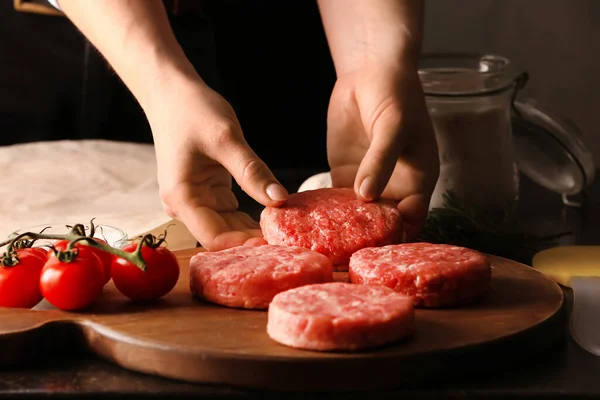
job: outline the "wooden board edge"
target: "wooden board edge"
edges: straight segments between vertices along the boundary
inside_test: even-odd
[[[32,364],[40,360],[46,360],[54,358],[62,358],[72,354],[79,353],[86,347],[78,325],[73,320],[55,320],[41,323],[32,328],[13,332],[8,334],[0,335],[0,348],[2,348],[2,357],[0,357],[0,370],[7,370],[21,367]]]
[[[142,342],[135,344],[128,341],[127,346],[135,345],[134,357],[127,357],[115,351],[121,344],[113,338],[100,334],[91,327],[84,328],[85,340],[96,355],[105,360],[126,369],[145,374],[197,384],[217,384],[246,389],[308,393],[325,391],[340,392],[363,390],[401,389],[419,383],[442,383],[446,380],[466,374],[497,369],[515,362],[528,359],[555,346],[566,336],[564,307],[559,307],[555,313],[542,322],[524,331],[489,342],[436,352],[400,357],[374,357],[370,359],[351,358],[345,360],[341,369],[338,359],[333,358],[316,362],[309,358],[282,365],[281,360],[246,358],[235,356],[228,357],[186,352],[182,349],[175,351],[157,346],[144,346]],[[261,363],[260,374],[249,372],[257,369],[257,362]],[[527,352],[514,352],[515,347],[527,348]],[[389,370],[395,371],[396,379],[389,379]],[[145,361],[161,359],[159,364]]]
[[[336,361],[319,360],[318,365],[310,359],[293,363],[282,369],[281,364],[272,359],[262,360],[264,369],[259,378],[250,372],[257,361],[253,358],[244,359],[236,356],[233,365],[230,359],[197,353],[186,353],[179,349],[174,350],[156,346],[149,346],[145,343],[119,340],[104,334],[76,319],[49,321],[27,331],[27,339],[18,343],[10,342],[10,336],[7,342],[0,341],[4,348],[26,346],[28,351],[40,353],[41,339],[57,336],[48,334],[48,329],[66,329],[69,333],[65,337],[69,343],[73,340],[84,343],[85,347],[100,357],[128,370],[187,382],[209,384],[223,384],[237,387],[272,390],[309,391],[339,391],[400,388],[421,380],[432,381],[432,375],[448,376],[448,365],[462,366],[467,362],[477,370],[489,366],[490,354],[501,356],[513,355],[510,349],[518,343],[527,344],[525,354],[517,354],[525,357],[549,347],[564,331],[564,320],[565,302],[563,290],[553,280],[536,270],[556,286],[560,299],[560,304],[553,314],[535,326],[506,337],[482,344],[471,345],[456,349],[428,354],[412,355],[394,359],[379,357],[367,361],[363,359],[352,361],[346,366],[346,374],[340,375],[344,370],[332,372],[331,365]],[[179,257],[189,257],[204,250],[199,248],[176,251]],[[389,369],[396,370],[398,378],[392,382],[380,373]],[[126,351],[129,357],[114,350],[124,345],[133,346],[133,351]],[[507,259],[507,261],[529,269],[534,268]],[[424,367],[412,373],[416,362]],[[147,361],[160,358],[159,365]],[[462,368],[450,368],[451,371],[459,370],[464,373]],[[370,371],[366,379],[362,371]]]
[[[166,350],[158,346],[148,346],[141,342],[135,344],[135,358],[125,357],[114,350],[119,344],[116,337],[109,338],[91,329],[86,330],[87,340],[99,357],[127,369],[150,375],[158,375],[166,378],[198,384],[218,384],[249,389],[274,390],[301,392],[328,391],[342,392],[356,390],[399,389],[419,381],[433,381],[432,375],[446,378],[455,370],[465,374],[465,363],[475,372],[490,369],[490,360],[499,367],[508,363],[526,359],[552,347],[565,338],[566,306],[563,290],[555,282],[549,279],[556,291],[556,307],[548,317],[531,327],[491,341],[428,353],[398,357],[378,356],[366,361],[362,359],[345,359],[345,364],[340,371],[339,360],[334,358],[325,360],[297,359],[282,366],[281,359],[267,357],[258,360],[261,372],[248,375],[248,371],[256,367],[257,359],[252,357],[245,358],[235,355],[187,352],[180,348]],[[388,369],[397,370],[398,380],[382,379]],[[161,359],[160,365],[144,362],[144,360]],[[415,365],[423,365],[420,371],[414,372]],[[191,249],[184,252],[196,254],[199,250]],[[514,348],[523,348],[527,351],[514,352]],[[424,367],[428,364],[440,367],[436,373],[436,367]],[[360,371],[370,371],[367,377]],[[532,269],[524,264],[521,268]],[[339,375],[343,370],[347,373]]]

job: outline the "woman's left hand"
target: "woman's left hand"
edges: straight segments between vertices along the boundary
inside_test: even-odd
[[[417,237],[426,219],[431,196],[439,175],[439,163],[436,139],[426,105],[416,67],[405,67],[365,64],[365,66],[338,77],[330,101],[328,116],[327,149],[332,178],[334,187],[353,187],[358,197],[370,202],[381,196],[396,200],[403,215],[407,239],[412,240]]]

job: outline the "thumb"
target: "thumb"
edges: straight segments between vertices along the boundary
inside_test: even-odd
[[[243,139],[238,139],[229,143],[218,151],[215,159],[225,167],[244,191],[256,201],[265,206],[278,206],[283,204],[287,200],[288,194],[286,190],[278,181],[268,167],[249,146]]]
[[[372,138],[371,143],[363,159],[360,164],[355,181],[355,191],[359,197],[366,201],[370,201],[374,200],[380,196],[384,190],[393,172],[400,154],[404,146],[403,136],[401,130],[401,119],[400,114],[395,107],[387,107],[373,125]]]

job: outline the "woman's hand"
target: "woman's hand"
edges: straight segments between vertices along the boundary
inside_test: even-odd
[[[232,191],[232,176],[249,195],[265,206],[280,206],[286,199],[288,194],[268,168],[251,149],[246,142],[234,111],[226,100],[199,80],[184,79],[176,82],[171,81],[146,110],[154,134],[158,169],[158,177],[161,198],[166,212],[171,216],[182,221],[203,247],[213,251],[246,244],[264,243],[259,226],[250,216],[238,210],[238,203]]]
[[[380,63],[366,63],[363,67],[338,77],[331,97],[328,115],[328,155],[334,187],[353,187],[357,195],[365,201],[371,201],[381,196],[396,200],[404,218],[407,240],[415,239],[425,221],[431,196],[439,175],[439,162],[435,136],[427,110],[416,68],[409,66],[387,65]]]
[[[328,156],[334,186],[353,187],[359,197],[368,202],[382,196],[396,200],[404,218],[406,235],[409,240],[416,238],[427,216],[429,201],[439,175],[439,164],[436,140],[425,102],[417,71],[417,65],[421,49],[424,8],[424,0],[319,0],[319,6],[338,79],[331,96],[328,117]]]
[[[173,33],[162,0],[106,0],[102,1],[60,0],[61,7],[70,19],[106,58],[140,103],[150,123],[155,142],[161,199],[168,214],[184,223],[202,246],[210,250],[217,250],[248,243],[263,242],[258,225],[247,215],[237,211],[238,203],[231,189],[232,176],[249,195],[264,206],[277,206],[286,200],[287,193],[278,183],[268,168],[247,145],[234,112],[228,102],[204,83],[188,60]]]

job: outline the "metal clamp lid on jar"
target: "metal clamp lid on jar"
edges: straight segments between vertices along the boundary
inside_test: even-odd
[[[513,91],[511,108],[512,128],[516,164],[521,172],[539,185],[562,195],[562,200],[565,205],[575,207],[582,207],[582,201],[573,201],[570,196],[584,194],[584,190],[594,182],[596,168],[593,157],[580,130],[574,123],[545,109],[533,99],[516,100],[519,92],[528,82],[529,77],[526,72],[519,72],[507,58],[496,55],[461,54],[434,54],[426,55],[422,58],[419,72],[425,95],[432,97],[461,98],[493,95],[510,90]]]

